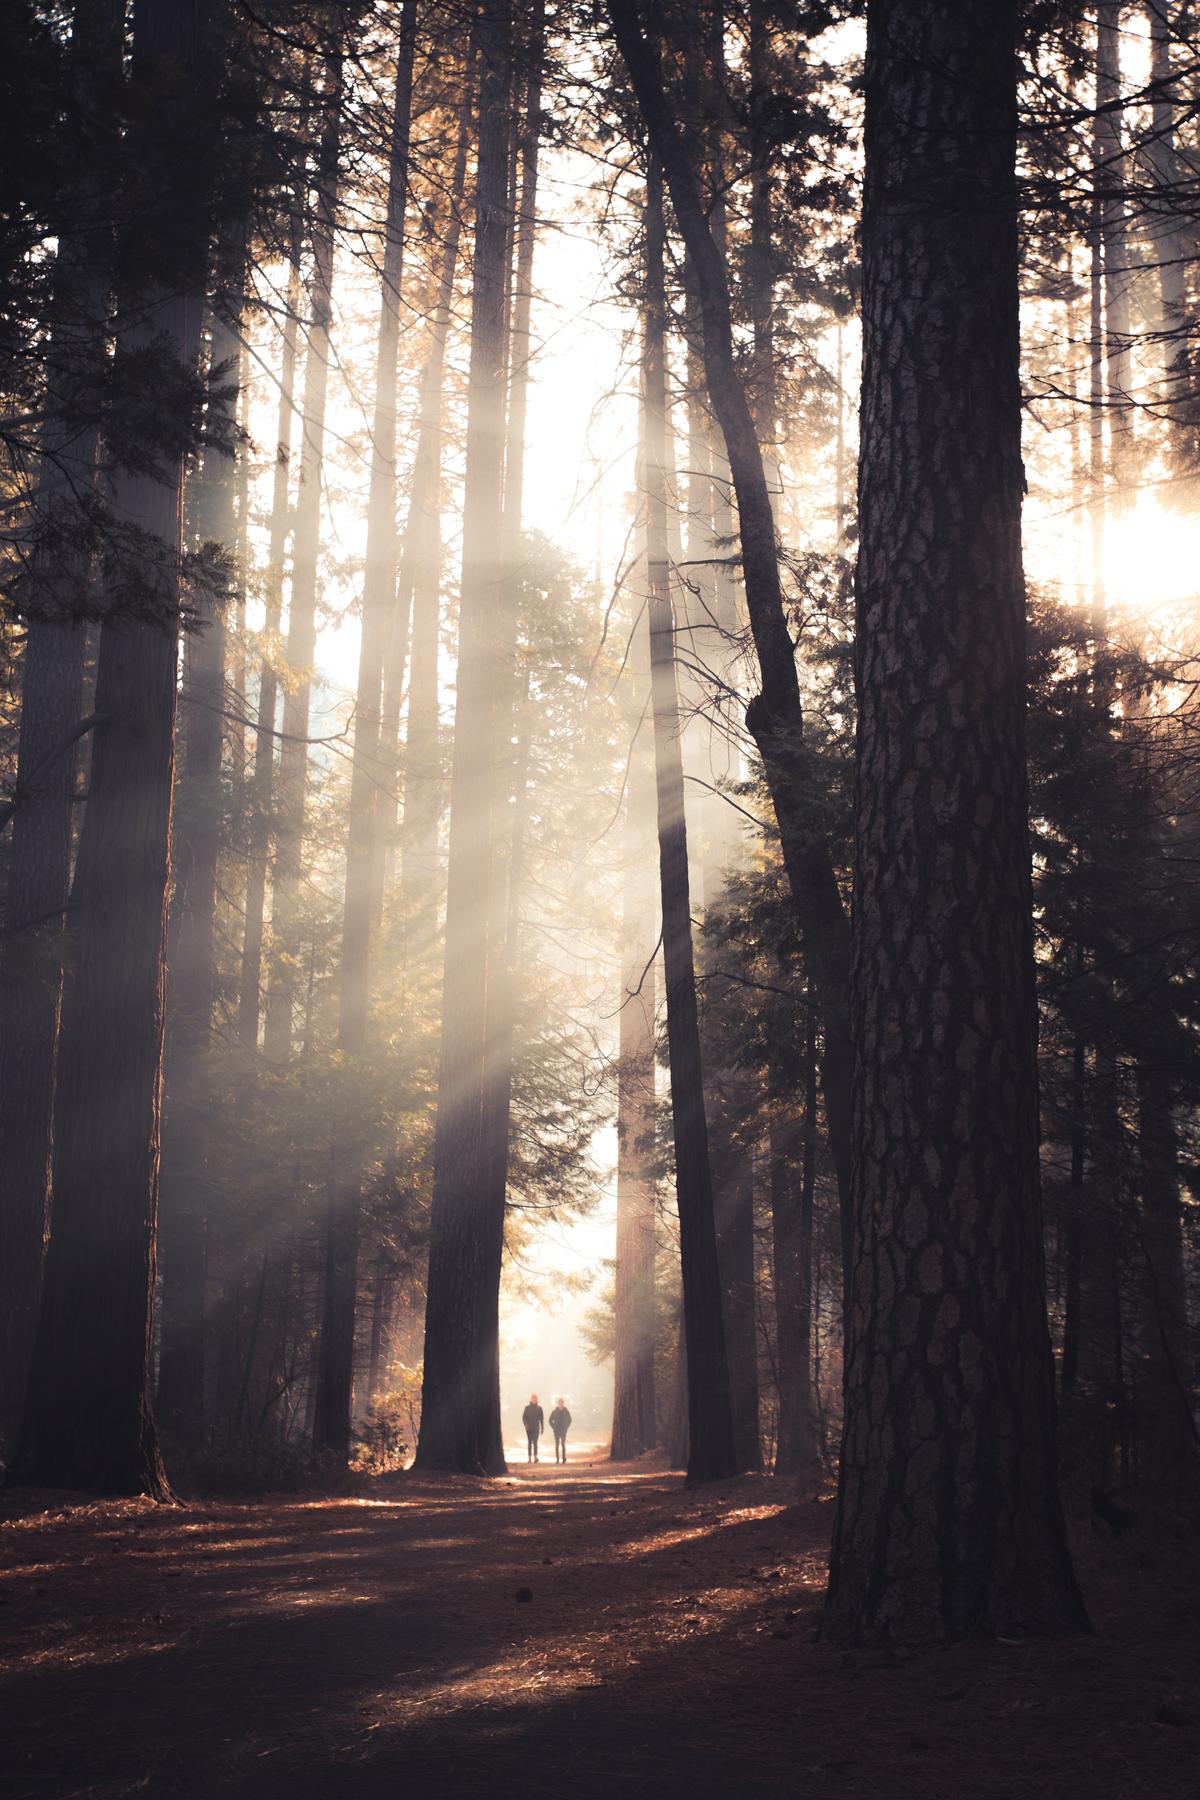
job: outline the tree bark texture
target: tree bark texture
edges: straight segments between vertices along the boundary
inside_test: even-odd
[[[49,1223],[53,1114],[72,836],[72,803],[78,764],[75,733],[82,713],[84,627],[81,619],[91,574],[89,558],[72,542],[95,484],[98,428],[68,421],[76,388],[95,386],[105,365],[112,234],[96,222],[110,146],[101,143],[94,159],[82,158],[77,190],[63,196],[66,219],[57,254],[42,459],[34,501],[35,529],[47,541],[31,545],[21,676],[21,708],[9,868],[0,940],[0,1356],[0,1456],[11,1446],[19,1425],[35,1331],[42,1261]],[[122,58],[121,13],[112,0],[97,6],[79,3],[73,24],[71,65],[77,82],[110,82]]]
[[[55,1112],[54,1207],[28,1397],[16,1461],[22,1480],[97,1492],[167,1494],[151,1403],[152,1312],[155,1280],[166,914],[174,756],[182,481],[182,460],[160,470],[161,479],[123,473],[114,482],[113,510],[142,533],[141,570],[162,616],[150,619],[114,612],[101,630],[96,689],[97,727],[73,889]],[[132,81],[150,85],[157,109],[198,109],[203,89],[194,8],[185,0],[135,12]],[[200,304],[178,289],[167,293],[121,292],[119,316],[129,320],[116,354],[156,340],[168,342],[185,367],[197,359]],[[174,165],[160,170],[160,203],[169,209],[178,177]],[[199,220],[191,253],[197,285],[203,278],[204,229]],[[130,227],[135,234],[154,233],[154,219],[142,215]]]
[[[505,1468],[499,1410],[498,1307],[504,1220],[489,1181],[484,1117],[490,899],[494,877],[493,798],[503,747],[497,739],[500,687],[504,681],[501,536],[506,393],[507,191],[511,125],[512,15],[506,2],[479,8],[476,27],[481,62],[479,134],[458,657],[451,801],[441,1059],[439,1071],[420,1436],[417,1467],[500,1474]]]
[[[663,949],[686,1345],[689,1435],[688,1480],[696,1483],[733,1475],[737,1467],[714,1212],[692,940],[684,785],[675,661],[675,636],[667,530],[666,453],[666,302],[663,265],[665,238],[661,171],[653,160],[647,175],[645,313],[643,360],[644,458],[651,690],[654,739]]]
[[[824,1631],[833,1641],[932,1644],[974,1635],[1064,1631],[1084,1625],[1057,1494],[1054,1398],[1044,1295],[1024,709],[1025,694],[1015,153],[1016,7],[1011,0],[973,0],[948,10],[930,0],[872,0],[868,22],[863,292],[864,350],[856,664],[859,705],[852,1006],[854,1054],[854,1234],[839,1494]]]

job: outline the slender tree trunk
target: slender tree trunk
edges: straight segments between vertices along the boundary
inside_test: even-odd
[[[383,765],[380,724],[388,627],[396,596],[396,386],[416,24],[416,0],[405,0],[400,18],[382,274],[362,618],[356,702],[339,995],[339,1045],[352,1081],[369,1049],[368,1022],[371,978],[372,894]],[[320,1344],[314,1447],[343,1465],[350,1460],[358,1247],[360,1228],[360,1176],[353,1149],[345,1146],[337,1155],[326,1221],[325,1297]]]
[[[373,1407],[381,1389],[384,1362],[391,1325],[393,1285],[393,1276],[382,1251],[377,1258],[373,1285],[366,1399],[368,1412]]]
[[[683,771],[675,667],[674,625],[667,534],[666,449],[667,423],[665,334],[664,237],[661,172],[653,159],[647,178],[645,320],[643,387],[651,692],[654,733],[663,947],[687,1361],[689,1438],[688,1479],[693,1482],[721,1479],[737,1471],[717,1249],[692,944]]]
[[[412,608],[404,756],[402,882],[406,894],[413,898],[432,892],[439,880],[438,833],[443,797],[439,717],[439,657],[441,614],[440,500],[444,419],[444,369],[460,243],[468,150],[472,133],[472,92],[469,74],[464,78],[464,92],[446,228],[439,267],[429,349],[420,380],[417,439],[400,571],[400,608]],[[395,750],[400,716],[400,682],[394,669],[385,685],[384,738],[392,753],[393,791],[399,774]],[[389,829],[380,839],[395,835],[395,802],[388,802]]]
[[[749,302],[753,334],[755,376],[753,412],[759,440],[763,448],[772,493],[778,495],[781,484],[778,462],[778,410],[775,333],[774,180],[771,163],[771,138],[764,125],[771,98],[771,37],[767,0],[749,0],[749,65],[752,148],[750,217]]]
[[[816,1410],[813,1388],[813,1308],[812,1251],[815,1178],[817,1055],[815,1017],[810,1013],[805,1051],[805,1112],[800,1134],[791,1126],[773,1126],[770,1135],[772,1212],[779,1397],[779,1422],[775,1474],[789,1477],[810,1475],[819,1463]],[[800,1135],[798,1168],[796,1135]]]
[[[504,1220],[489,1181],[484,1116],[490,898],[494,879],[493,796],[499,763],[497,669],[502,663],[502,502],[506,391],[505,301],[512,38],[511,11],[506,1],[480,7],[476,27],[481,63],[480,114],[458,664],[452,777],[441,1061],[439,1075],[418,1467],[497,1473],[505,1469],[499,1411],[498,1304]]]
[[[302,196],[297,193],[293,210],[288,282],[282,336],[277,433],[266,577],[266,652],[260,665],[249,828],[245,920],[239,993],[238,1039],[247,1052],[257,1052],[263,991],[262,973],[267,877],[273,803],[278,685],[275,663],[282,612],[285,554],[290,521],[289,480],[301,293]]]
[[[398,53],[383,260],[361,633],[355,715],[340,987],[339,1045],[348,1056],[361,1056],[366,1046],[372,918],[370,891],[381,783],[386,779],[379,737],[385,658],[396,593],[396,389],[416,19],[416,0],[404,0],[399,19]]]
[[[622,936],[622,1001],[619,1026],[614,1396],[611,1456],[620,1462],[638,1457],[657,1443],[654,1355],[655,1333],[655,1192],[646,1166],[653,1121],[655,1076],[656,948],[653,932],[654,904],[647,873],[654,803],[651,760],[634,745],[626,803]],[[641,720],[641,708],[626,710],[631,730],[638,730]]]
[[[293,548],[293,567],[286,655],[293,678],[284,699],[277,793],[272,926],[276,952],[267,993],[265,1049],[270,1062],[281,1066],[290,1058],[296,988],[293,936],[301,882],[312,668],[315,651],[325,423],[330,355],[333,266],[342,119],[344,40],[339,30],[330,42],[322,102],[323,120],[315,188],[312,303],[305,376],[302,441]]]
[[[781,849],[824,1022],[823,1088],[830,1146],[842,1199],[844,1245],[849,1221],[850,1061],[847,1005],[849,960],[848,922],[829,848],[818,821],[823,788],[804,745],[802,708],[793,647],[782,598],[772,499],[734,344],[727,275],[705,211],[687,142],[674,123],[664,88],[657,47],[643,33],[638,0],[608,0],[609,16],[654,150],[661,159],[676,218],[691,263],[702,315],[705,370],[710,401],[724,437],[738,509],[742,568],[748,613],[759,662],[761,690],[747,709],[746,722],[759,750],[780,832]]]
[[[1064,1399],[1074,1391],[1078,1380],[1080,1353],[1080,1323],[1084,1229],[1086,1146],[1085,1092],[1087,1047],[1081,1034],[1076,1032],[1072,1044],[1070,1167],[1067,1207],[1066,1262],[1063,1339],[1060,1385]]]
[[[525,439],[531,351],[532,273],[535,241],[545,7],[536,0],[521,49],[527,73],[523,121],[514,141],[514,167],[520,170],[519,218],[514,219],[516,255],[515,286],[511,304],[510,365],[502,527],[503,554],[507,565],[502,594],[502,641],[498,669],[496,741],[502,750],[502,780],[495,789],[492,836],[495,852],[488,959],[487,1038],[483,1125],[491,1208],[502,1216],[506,1205],[515,1031],[515,996],[519,953],[521,888],[528,752],[527,728],[517,714],[518,586],[524,479]],[[515,763],[511,746],[524,730],[525,739]]]
[[[1014,0],[966,0],[951,11],[931,0],[872,0],[868,17],[863,293],[864,357],[856,662],[859,711],[852,1004],[855,1055],[854,1236],[839,1493],[824,1630],[834,1641],[933,1644],[968,1636],[1078,1630],[1085,1621],[1067,1550],[1057,1487],[1053,1381],[1045,1309],[1039,1186],[1036,1030],[1026,778],[1016,191],[1016,8]]]
[[[1179,155],[1180,79],[1174,68],[1173,48],[1188,41],[1187,13],[1180,0],[1147,0],[1151,41],[1152,130],[1147,152],[1155,194],[1147,209],[1151,254],[1158,267],[1158,330],[1162,334],[1160,352],[1162,368],[1161,401],[1171,422],[1189,390],[1185,369],[1187,306],[1187,253],[1182,222],[1186,212],[1185,187],[1187,176]]]
[[[1134,282],[1126,201],[1127,165],[1123,146],[1120,56],[1121,17],[1125,0],[1096,0],[1096,112],[1094,128],[1093,156],[1102,249],[1106,332],[1104,351],[1110,419],[1113,494],[1111,503],[1119,513],[1131,506],[1137,473],[1135,463],[1131,293]]]
[[[1142,1259],[1141,1452],[1139,1470],[1142,1479],[1187,1512],[1194,1512],[1200,1499],[1200,1445],[1195,1418],[1192,1339],[1188,1323],[1177,1141],[1170,1082],[1164,1070],[1147,1059],[1138,1068],[1138,1148],[1140,1199],[1137,1228]]]
[[[77,540],[95,481],[98,428],[68,422],[76,387],[94,390],[105,362],[112,240],[90,217],[98,208],[95,183],[104,184],[105,145],[94,166],[81,167],[79,190],[64,197],[69,222],[58,245],[42,461],[33,503],[35,527],[54,548],[34,542],[29,553],[16,784],[7,888],[0,940],[0,1348],[0,1456],[12,1445],[19,1425],[35,1331],[43,1254],[49,1224],[54,1105],[72,833],[71,809],[78,764],[75,733],[81,721],[85,629],[82,621],[91,575],[90,559]],[[110,80],[121,64],[121,10],[110,3],[76,6],[70,64],[79,83]]]
[[[73,892],[55,1115],[54,1211],[26,1409],[16,1461],[21,1479],[100,1492],[167,1494],[151,1403],[151,1357],[163,1031],[164,955],[174,748],[182,461],[161,469],[162,479],[122,473],[113,498],[118,516],[145,532],[138,574],[152,589],[161,621],[110,613],[101,631],[95,705],[98,720]],[[146,85],[156,109],[200,108],[204,91],[191,6],[172,0],[135,15],[132,80]],[[127,326],[118,356],[164,340],[186,367],[195,364],[200,320],[198,302],[177,291],[122,296],[121,313],[137,322]],[[173,172],[168,166],[152,188],[169,208]],[[196,220],[198,243],[190,246],[198,280],[202,278],[204,238]],[[130,228],[139,234],[155,229],[143,215]],[[196,155],[207,148],[197,132]],[[143,155],[156,155],[152,137]]]
[[[225,696],[225,596],[198,595],[196,628],[186,645],[180,763],[173,830],[174,888],[168,939],[168,1011],[161,1186],[162,1311],[158,1395],[158,1421],[174,1444],[198,1443],[203,1431],[207,1157],[211,1143],[213,1108],[208,1061],[217,982],[216,927],[218,860],[223,841],[224,801],[221,782]],[[219,446],[237,415],[236,387],[228,399],[210,399],[210,439],[197,485],[198,538],[232,552],[236,531],[236,465]],[[238,292],[219,292],[212,313],[210,366],[214,383],[226,388],[237,365],[242,306]]]

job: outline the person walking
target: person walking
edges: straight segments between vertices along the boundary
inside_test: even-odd
[[[538,1402],[538,1397],[535,1392],[524,1409],[522,1417],[527,1436],[527,1461],[538,1463],[538,1442],[545,1425],[544,1411]]]
[[[567,1459],[566,1448],[567,1433],[572,1421],[563,1397],[559,1397],[550,1416],[549,1422],[555,1438],[556,1461],[565,1464]]]

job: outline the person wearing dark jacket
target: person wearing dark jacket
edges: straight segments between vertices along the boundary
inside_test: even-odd
[[[548,1421],[555,1437],[556,1462],[566,1463],[566,1436],[572,1420],[563,1398],[559,1397]]]
[[[538,1462],[538,1441],[545,1424],[544,1411],[538,1403],[538,1396],[534,1392],[525,1408],[522,1417],[527,1436],[528,1449],[527,1461]]]

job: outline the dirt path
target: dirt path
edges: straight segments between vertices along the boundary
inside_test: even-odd
[[[1089,1535],[1082,1550],[1097,1636],[1060,1645],[971,1646],[923,1656],[841,1655],[813,1643],[829,1523],[828,1502],[792,1504],[772,1482],[748,1479],[694,1495],[672,1474],[587,1460],[578,1447],[566,1471],[546,1462],[496,1483],[388,1477],[351,1498],[160,1508],[117,1502],[15,1518],[10,1496],[0,1539],[0,1797],[119,1796],[389,1796],[798,1795],[813,1800],[1199,1799],[1200,1783],[1200,1606],[1193,1557],[1178,1547],[1116,1544]]]

